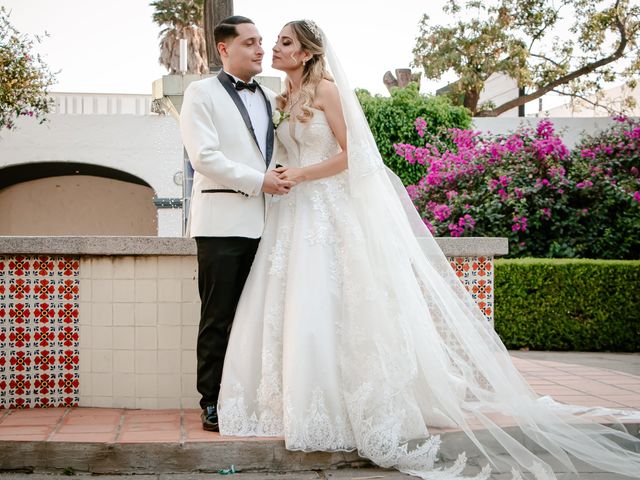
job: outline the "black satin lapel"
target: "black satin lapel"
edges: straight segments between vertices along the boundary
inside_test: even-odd
[[[238,109],[242,117],[244,122],[260,152],[260,148],[248,113],[232,82],[231,78],[222,70],[218,75],[218,79],[222,85],[227,91]]]
[[[260,86],[258,84],[258,89],[261,93],[265,102],[268,116],[268,122],[266,142],[266,156],[265,160],[268,168],[272,157],[274,145],[274,135],[275,129],[273,123],[273,117],[271,103],[266,95]]]

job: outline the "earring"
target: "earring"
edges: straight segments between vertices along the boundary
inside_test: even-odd
[[[302,62],[303,67],[307,65],[306,64],[307,60],[305,59],[303,59]]]

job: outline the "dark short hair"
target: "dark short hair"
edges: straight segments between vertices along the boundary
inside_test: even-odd
[[[246,17],[237,15],[227,17],[219,22],[214,29],[214,38],[216,45],[221,42],[226,42],[233,39],[238,36],[236,25],[248,23],[249,24],[255,24],[252,20]]]

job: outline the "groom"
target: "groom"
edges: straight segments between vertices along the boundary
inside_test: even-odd
[[[201,314],[197,343],[197,389],[201,395],[202,425],[205,430],[218,431],[217,404],[227,343],[237,304],[256,252],[265,221],[265,194],[284,195],[294,184],[281,179],[269,166],[274,152],[274,130],[272,115],[276,94],[257,85],[252,78],[261,72],[264,52],[261,46],[262,37],[251,20],[240,15],[223,19],[214,29],[215,42],[222,60],[223,69],[218,76],[191,83],[185,92],[180,118],[182,139],[194,171],[193,190],[189,218],[188,234],[197,240],[198,282],[201,304]]]

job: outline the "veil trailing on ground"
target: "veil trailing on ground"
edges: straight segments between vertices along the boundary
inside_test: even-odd
[[[555,479],[557,471],[576,473],[575,458],[608,472],[640,478],[640,441],[620,428],[610,428],[540,401],[513,364],[506,348],[455,274],[449,263],[415,210],[400,180],[385,167],[363,113],[328,39],[322,33],[329,67],[339,90],[348,133],[349,188],[364,235],[357,247],[345,250],[343,270],[345,293],[340,339],[339,360],[350,420],[359,453],[383,467],[390,467],[427,479],[461,478],[466,462],[465,452],[449,452],[432,430],[444,427],[457,427],[465,433],[465,450],[486,459],[483,470],[472,478],[487,479],[491,472],[511,472],[514,478]],[[452,465],[438,466],[437,456],[452,461]]]

